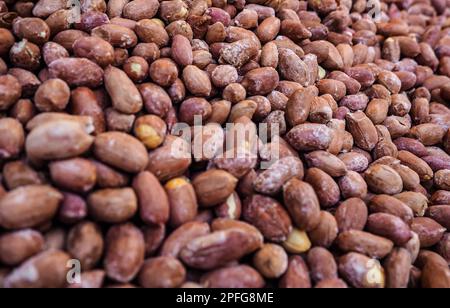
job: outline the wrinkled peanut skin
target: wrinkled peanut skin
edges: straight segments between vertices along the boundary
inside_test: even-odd
[[[229,262],[241,258],[244,254],[249,253],[247,247],[251,242],[251,236],[244,233],[243,231],[235,229],[228,229],[230,230],[216,231],[211,233],[211,234],[199,237],[191,241],[181,250],[180,255],[181,259],[191,267],[202,269],[207,269],[216,268]],[[216,247],[216,249],[211,249],[211,247]]]
[[[362,231],[367,221],[368,214],[368,210],[366,205],[361,199],[357,198],[349,198],[340,204],[336,210],[335,214],[335,218],[339,228],[339,231],[342,232],[350,230],[357,230]]]
[[[0,199],[0,224],[3,228],[10,229],[16,229],[34,227],[49,221],[56,213],[63,197],[61,193],[50,186],[40,185],[30,185],[17,188],[9,192]],[[23,202],[23,200],[30,200],[27,202]]]
[[[74,121],[59,120],[45,123],[32,130],[28,135],[25,142],[25,148],[28,155],[35,159],[48,160],[70,158],[82,154],[88,150],[92,144],[94,140],[93,136],[88,135],[80,124]],[[40,146],[44,143],[46,147]]]
[[[303,179],[304,173],[303,166],[301,160],[295,157],[285,157],[276,162],[266,170],[259,174],[253,183],[255,191],[266,194],[271,195],[275,194],[280,191],[283,185],[292,178]]]
[[[0,110],[6,110],[17,101],[20,97],[22,93],[22,88],[17,78],[11,75],[2,75],[0,78]]]
[[[181,225],[194,219],[198,212],[198,204],[196,195],[193,186],[186,179],[182,178],[176,178],[166,183],[165,188],[169,199],[170,211],[170,221],[172,226],[177,227]]]
[[[112,98],[113,105],[117,110],[128,114],[132,113],[136,113],[141,110],[142,106],[143,106],[142,97],[133,83],[126,75],[123,71],[111,66],[105,70],[105,86],[109,94]]]
[[[220,170],[210,170],[205,173],[194,179],[193,184],[195,190],[200,204],[205,207],[212,206],[219,204],[223,202],[230,196],[237,184],[237,179],[227,172]]]
[[[2,263],[13,266],[19,264],[23,261],[36,254],[42,250],[44,246],[44,239],[42,235],[38,232],[31,229],[26,229],[4,234],[0,238],[0,259]]]
[[[189,222],[184,224],[178,228],[167,238],[162,247],[161,251],[161,255],[166,255],[175,257],[179,257],[178,256],[184,246],[192,240],[196,238],[210,233],[210,228],[208,223],[195,222]]]
[[[337,278],[337,265],[333,257],[329,251],[320,247],[316,247],[311,249],[308,253],[307,258],[307,262],[311,272],[311,279],[316,282],[319,283],[319,282]]]
[[[61,58],[54,61],[49,64],[49,78],[59,78],[63,80],[71,86],[78,86],[97,87],[103,83],[103,70],[96,64],[87,59],[83,58]]]
[[[314,229],[319,224],[320,216],[320,204],[312,186],[295,178],[287,182],[283,187],[283,192],[284,200],[296,226],[307,231]]]
[[[410,274],[411,262],[411,257],[406,249],[400,248],[396,248],[390,254],[385,261],[384,265],[386,272],[386,288],[406,288],[408,284]]]
[[[74,226],[70,231],[67,238],[67,247],[71,255],[80,260],[82,268],[85,270],[93,269],[97,264],[102,256],[104,245],[103,235],[98,225],[92,222],[85,221]]]
[[[264,284],[264,280],[260,274],[255,270],[251,267],[246,265],[240,265],[238,266],[230,267],[214,271],[202,277],[202,283],[205,287],[214,288],[261,288]]]
[[[346,251],[353,251],[357,252],[362,253],[371,257],[382,258],[389,254],[393,248],[393,243],[385,238],[372,235],[372,234],[361,231],[354,230],[350,230],[341,233],[337,239],[337,243],[341,250]]]
[[[168,256],[162,256],[149,259],[144,263],[138,277],[141,285],[146,288],[175,288],[180,286],[184,282],[186,274],[186,270],[178,259]]]
[[[349,253],[339,258],[339,271],[342,276],[353,286],[357,288],[384,288],[385,284],[384,270],[379,264],[369,262],[371,259],[368,257],[361,254],[355,253]],[[373,274],[376,279],[371,279],[369,271],[373,271]]]
[[[144,146],[135,138],[124,133],[116,132],[107,132],[96,136],[94,143],[94,153],[102,161],[127,172],[137,172],[142,170],[147,166],[148,160],[147,152]]]
[[[280,281],[280,288],[311,288],[311,279],[309,273],[308,267],[307,267],[306,263],[301,256],[290,256],[288,268],[286,272],[283,276]]]
[[[382,213],[376,213],[370,215],[368,219],[367,226],[368,230],[374,233],[388,238],[392,240],[395,244],[399,245],[403,245],[411,239],[412,235],[411,231],[409,226],[398,217],[394,216],[390,214]]]
[[[67,263],[70,259],[69,255],[63,251],[50,249],[43,252],[29,259],[19,267],[17,268],[5,278],[4,285],[8,288],[61,288],[66,285]],[[26,278],[30,270],[36,274],[31,280]]]
[[[133,182],[133,187],[136,192],[139,203],[140,217],[144,222],[154,224],[166,223],[169,218],[169,200],[166,192],[157,179],[153,174],[145,170],[136,176]],[[153,188],[150,191],[149,187]]]
[[[85,192],[91,190],[95,184],[97,179],[95,165],[88,160],[80,158],[76,158],[72,159],[53,162],[49,165],[51,177],[55,183],[63,188],[77,192]]]
[[[450,288],[450,0],[379,0],[374,13],[372,0],[325,0],[0,0],[0,288],[357,288]]]
[[[141,231],[131,224],[116,225],[109,230],[106,239],[106,254],[104,260],[104,264],[107,276],[115,281],[124,283],[132,280],[136,276],[144,261],[145,247],[144,238]],[[123,251],[128,251],[128,254],[123,254]]]
[[[128,188],[117,189],[107,189],[99,190],[90,194],[87,199],[89,212],[96,220],[109,223],[120,223],[126,221],[132,217],[133,217],[137,210],[138,205],[136,195],[132,189]]]
[[[4,159],[16,157],[23,149],[25,141],[25,136],[23,128],[21,124],[17,120],[10,118],[4,118],[0,120],[0,133],[3,137],[0,142],[0,157]]]
[[[253,195],[253,196],[244,201],[243,212],[243,218],[247,221],[256,226],[267,239],[271,239],[272,241],[281,242],[287,239],[287,237],[292,228],[292,224],[288,214],[280,204],[274,199],[260,195]]]

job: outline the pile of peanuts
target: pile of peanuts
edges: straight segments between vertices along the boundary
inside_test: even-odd
[[[34,287],[259,288],[450,288],[450,0],[433,0],[259,0],[0,0],[0,288]],[[247,153],[241,157],[218,155],[220,147],[240,131],[224,128],[232,122],[244,132],[245,141],[226,149],[230,153]],[[181,122],[195,133],[189,138],[174,130]],[[259,140],[259,124],[268,126],[268,143]],[[200,143],[200,153],[194,155],[193,144]],[[256,143],[256,155],[248,149]]]

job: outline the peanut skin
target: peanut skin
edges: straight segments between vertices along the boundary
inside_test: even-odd
[[[449,287],[450,283],[450,55],[449,0],[409,1],[379,0],[379,18],[372,18],[368,0],[70,0],[0,0],[0,287],[71,288],[408,288]]]

